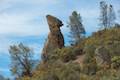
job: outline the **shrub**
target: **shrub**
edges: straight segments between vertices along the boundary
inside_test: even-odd
[[[119,68],[120,66],[120,56],[114,56],[111,61],[112,61],[112,68]]]

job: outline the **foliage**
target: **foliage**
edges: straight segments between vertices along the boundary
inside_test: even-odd
[[[80,68],[79,64],[77,64],[70,62],[66,64],[58,60],[58,61],[53,62],[55,63],[49,63],[42,65],[40,65],[38,70],[36,71],[35,72],[34,76],[32,78],[28,79],[29,80],[80,80],[80,74],[79,76],[80,72]],[[26,78],[25,76],[23,79],[24,80],[26,79],[27,80],[27,79]]]
[[[95,74],[97,69],[97,66],[94,54],[95,47],[91,45],[87,46],[86,45],[84,52],[85,50],[85,56],[83,64],[82,72],[86,74],[91,75]]]
[[[54,61],[59,59],[64,62],[69,62],[71,60],[75,60],[77,55],[81,54],[81,50],[79,48],[75,47],[67,47],[60,49],[56,49],[53,53],[48,55],[48,61],[51,62],[49,61]]]
[[[96,73],[96,75],[90,75],[80,74],[81,78],[80,76],[80,80],[120,80],[120,75],[119,77],[120,71],[119,69],[118,71],[111,69],[107,70],[101,70]]]
[[[112,67],[115,68],[119,68],[120,66],[120,56],[114,56],[111,61],[112,61]]]
[[[85,45],[85,46],[90,45],[94,45],[95,48],[99,48],[97,47],[102,46],[106,47],[106,49],[110,52],[111,56],[118,55],[120,55],[119,51],[120,47],[119,43],[120,45],[120,28],[116,27],[115,27],[113,28],[112,28],[108,30],[103,30],[93,33],[94,34],[90,37],[89,37],[84,41]]]
[[[28,47],[24,45],[21,43],[18,45],[16,45],[10,46],[9,52],[11,57],[12,62],[11,65],[11,70],[14,76],[15,75],[16,77],[25,76],[32,76],[32,71],[35,65],[35,60],[33,59],[33,55],[34,55],[32,50]]]
[[[113,6],[110,4],[109,6],[105,1],[101,1],[100,4],[100,16],[99,21],[100,19],[100,24],[103,28],[107,29],[114,26],[115,24],[116,17],[115,14]]]
[[[119,73],[120,74],[119,66],[118,66],[120,63],[119,64],[120,57],[119,59],[120,54],[119,52],[120,48],[119,43],[120,45],[120,28],[117,26],[116,26],[113,28],[102,30],[101,30],[92,34],[93,35],[89,37],[84,40],[76,46],[71,46],[60,49],[55,50],[53,53],[48,55],[48,59],[50,59],[45,63],[41,61],[41,62],[33,73],[35,75],[29,79],[27,78],[29,77],[24,77],[23,80],[118,80],[120,79]],[[105,55],[109,54],[110,55],[112,63],[111,62],[109,67],[108,69],[108,65],[99,66],[96,57],[96,51],[99,50],[98,53],[99,53],[103,55],[102,58],[105,58],[105,61],[108,56]],[[81,55],[81,54],[85,56],[81,67],[80,64],[82,63],[77,63],[74,61],[78,58],[76,57]]]
[[[67,63],[65,66],[60,69],[60,71],[59,75],[60,79],[58,80],[80,80],[80,66],[77,64],[71,63]]]
[[[69,17],[69,21],[68,26],[70,29],[71,45],[72,44],[74,44],[72,45],[77,44],[84,38],[85,30],[83,26],[82,21],[80,14],[79,14],[75,11],[73,11],[71,16]]]

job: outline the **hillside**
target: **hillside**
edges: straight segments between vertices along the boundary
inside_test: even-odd
[[[26,77],[23,78],[23,80],[120,80],[120,75],[119,77],[120,69],[119,71],[120,65],[120,26],[115,26],[115,27],[108,29],[101,30],[97,32],[95,32],[90,36],[89,37],[84,39],[79,45],[74,46],[70,46],[60,49],[55,50],[54,52],[49,55],[48,56],[48,61],[44,63],[44,62],[41,61],[41,62],[37,68],[33,73],[34,74],[32,78]]]

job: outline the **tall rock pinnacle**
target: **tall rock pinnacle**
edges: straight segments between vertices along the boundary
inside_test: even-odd
[[[61,32],[60,27],[63,26],[62,21],[61,21],[57,18],[53,16],[49,15],[46,16],[50,31],[46,42],[44,46],[42,54],[44,59],[47,59],[49,53],[50,55],[54,50],[58,48],[61,49],[63,46],[64,48],[64,38]]]

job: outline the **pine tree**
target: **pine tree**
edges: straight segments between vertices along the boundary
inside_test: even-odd
[[[71,16],[69,17],[69,21],[68,26],[70,29],[70,37],[72,38],[70,42],[71,42],[72,45],[78,44],[81,40],[82,39],[84,34],[85,34],[85,30],[83,26],[82,21],[80,14],[79,14],[75,11],[73,11]]]

